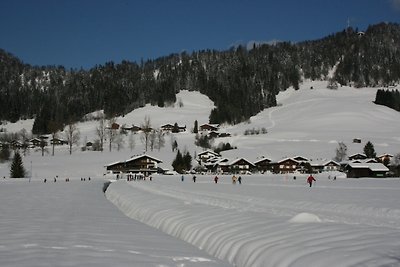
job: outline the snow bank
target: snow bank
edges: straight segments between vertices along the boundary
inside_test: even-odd
[[[321,220],[317,215],[308,213],[302,213],[298,214],[289,220],[289,222],[296,223],[314,223],[321,222]]]
[[[247,191],[246,186],[236,186],[225,184],[212,185],[211,179],[208,183],[199,179],[199,184],[158,181],[164,179],[159,177],[156,182],[146,183],[127,183],[123,181],[112,183],[106,193],[107,198],[128,216],[187,242],[218,258],[226,260],[237,266],[368,266],[399,265],[400,249],[400,226],[398,221],[391,227],[379,227],[365,223],[362,218],[356,225],[356,219],[346,215],[347,206],[336,203],[336,211],[322,212],[328,206],[321,201],[314,199],[320,206],[321,214],[297,212],[303,208],[294,202],[292,210],[288,207],[281,209],[278,203],[268,204],[268,197],[264,202],[259,199],[266,187],[258,185]],[[295,188],[299,192],[306,192],[308,198],[315,197],[303,184],[301,189]],[[398,219],[397,209],[390,214],[394,220]],[[295,194],[285,195],[285,199],[298,198]],[[341,197],[342,191],[335,189],[337,197]],[[224,193],[218,190],[225,186]],[[375,217],[367,210],[368,216]],[[326,189],[313,188],[314,191]],[[356,209],[363,209],[355,204]],[[323,192],[321,199],[327,194]]]

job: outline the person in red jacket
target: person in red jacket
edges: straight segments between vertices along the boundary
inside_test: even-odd
[[[307,183],[308,183],[310,187],[312,187],[312,183],[315,181],[316,181],[314,177],[312,175],[311,173],[307,179]]]

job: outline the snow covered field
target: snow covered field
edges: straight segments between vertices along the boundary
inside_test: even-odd
[[[56,147],[55,156],[32,150],[23,157],[24,166],[33,179],[9,180],[10,163],[0,163],[0,266],[142,266],[225,266],[230,264],[242,266],[400,266],[400,179],[346,179],[328,180],[327,175],[317,175],[316,187],[310,188],[305,185],[305,177],[258,175],[245,176],[243,185],[232,185],[229,177],[222,177],[217,185],[212,182],[213,176],[199,176],[195,185],[188,175],[183,183],[178,176],[154,176],[154,181],[130,182],[119,181],[112,184],[107,192],[107,200],[101,190],[104,179],[105,165],[143,153],[144,147],[140,140],[140,134],[135,134],[135,149],[126,148],[109,152],[106,144],[104,152],[82,151],[77,146],[70,156],[66,146]],[[215,144],[229,142],[238,149],[223,152],[222,156],[232,160],[242,156],[253,162],[262,156],[275,160],[300,155],[313,160],[332,159],[340,140],[348,146],[348,155],[362,151],[366,142],[371,140],[378,155],[385,153],[396,154],[400,152],[400,113],[383,106],[373,105],[377,88],[361,88],[341,87],[337,90],[326,90],[326,82],[305,82],[299,91],[290,89],[277,95],[279,106],[265,110],[248,121],[234,126],[222,125],[221,132],[231,132],[231,137],[216,139]],[[205,124],[214,105],[207,97],[196,92],[181,91],[177,96],[184,106],[162,108],[147,106],[116,119],[119,124],[140,125],[146,116],[150,116],[152,126],[157,127],[168,123],[186,125],[189,131],[174,135],[181,151],[186,149],[193,155],[203,150],[194,145],[194,134],[190,133],[194,120]],[[176,153],[171,151],[170,136],[166,136],[166,147],[147,153],[162,160],[162,167],[170,169]],[[92,121],[78,124],[82,142],[96,139],[95,129],[99,122]],[[26,120],[11,124],[2,125],[9,133],[31,128],[33,120]],[[268,130],[268,134],[244,135],[246,129],[263,128]],[[92,178],[91,182],[81,182],[79,177]],[[352,143],[353,138],[361,138],[362,144]],[[51,182],[56,175],[61,179],[58,183]],[[124,216],[110,201],[132,219]],[[44,185],[44,177],[50,181]],[[68,176],[70,183],[63,182]]]
[[[235,266],[400,266],[400,179],[381,180],[377,179],[338,179],[334,181],[321,174],[317,176],[316,187],[309,188],[305,181],[307,177],[297,176],[296,181],[290,176],[245,176],[242,184],[232,185],[230,177],[221,177],[219,184],[214,184],[212,176],[199,176],[195,184],[188,176],[183,183],[179,177],[157,177],[151,182],[128,182],[120,181],[111,184],[106,193],[108,199],[130,217],[192,244],[221,259],[227,260]]]
[[[44,183],[40,181],[33,181],[29,183],[27,179],[21,180],[0,180],[0,266],[9,267],[82,266],[183,266],[230,266],[184,242],[172,237],[134,220],[129,219],[111,204],[104,196],[102,189],[104,181],[102,179],[82,182],[77,179],[72,179],[69,183],[60,180],[55,183],[51,181]]]

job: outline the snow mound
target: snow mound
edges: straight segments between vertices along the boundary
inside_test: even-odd
[[[317,215],[308,213],[301,213],[294,216],[294,217],[289,220],[289,222],[294,223],[317,223],[321,222],[321,220]]]
[[[350,190],[360,191],[347,185],[341,189],[337,180],[334,185],[331,180],[321,181],[327,188],[319,187],[323,193],[313,191],[318,201],[309,202],[310,190],[304,190],[304,183],[282,186],[265,181],[265,177],[246,179],[246,184],[241,186],[231,186],[228,181],[229,177],[221,177],[221,183],[215,185],[208,176],[198,176],[199,183],[181,182],[178,176],[155,179],[150,183],[117,181],[111,184],[106,192],[106,197],[124,213],[131,218],[153,227],[165,233],[187,242],[215,257],[227,261],[234,266],[243,267],[261,267],[265,266],[288,267],[323,266],[398,266],[398,253],[400,246],[399,218],[400,214],[397,209],[379,205],[372,209],[364,204],[368,196],[363,197],[363,202],[353,201],[352,207],[347,205]],[[397,198],[397,188],[392,193],[390,187],[381,187],[385,194],[393,195],[392,200]],[[363,195],[376,194],[367,187],[368,179],[364,183]],[[277,200],[282,193],[281,186],[291,198]],[[340,190],[345,190],[342,194],[344,202],[337,200]],[[321,223],[319,216],[330,223]],[[335,203],[329,203],[332,198],[336,199]],[[352,251],[347,254],[343,251]]]

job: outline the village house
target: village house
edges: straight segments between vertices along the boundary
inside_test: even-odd
[[[292,158],[286,158],[274,163],[273,164],[273,172],[276,173],[292,173],[298,170],[300,167],[301,162],[296,160]]]
[[[268,171],[272,171],[272,166],[271,161],[272,163],[271,159],[263,157],[262,158],[254,162],[254,164],[258,170],[259,172],[263,173]]]
[[[68,144],[68,141],[57,138],[54,138],[50,139],[50,144],[53,145],[53,144],[56,145],[61,145]]]
[[[215,152],[210,150],[206,150],[206,151],[201,152],[197,154],[198,161],[200,164],[204,163],[210,160],[211,159],[216,158],[220,158],[220,156],[219,154]]]
[[[367,156],[365,154],[361,153],[358,153],[351,155],[348,157],[349,161],[358,160],[362,160],[367,159]]]
[[[215,138],[219,137],[219,133],[215,131],[210,131],[208,135],[210,139],[211,138]]]
[[[309,159],[302,156],[296,156],[291,158],[299,162],[308,162],[309,160]]]
[[[213,131],[218,132],[219,128],[219,124],[203,124],[199,126],[200,131]]]
[[[250,173],[256,169],[255,165],[249,161],[243,158],[238,158],[229,163],[227,159],[225,159],[221,160],[215,164],[215,170],[217,173],[224,174],[230,173],[237,174],[246,174]]]
[[[117,130],[121,127],[120,126],[119,124],[114,122],[114,124],[113,122],[110,126],[106,127],[106,129]]]
[[[163,162],[158,159],[145,154],[142,155],[136,156],[124,161],[121,161],[109,164],[105,166],[108,172],[119,173],[140,173],[146,176],[148,176],[158,171],[158,164]]]
[[[186,125],[184,126],[180,126],[177,124],[171,125],[173,124],[165,124],[160,127],[160,131],[161,130],[165,132],[185,132],[186,130]]]
[[[310,161],[309,163],[311,167],[313,173],[319,173],[331,171],[338,171],[340,168],[340,164],[333,160],[328,160],[330,161]]]
[[[384,165],[388,165],[393,157],[393,155],[385,153],[386,154],[383,154],[379,156],[377,156],[377,158],[379,161],[380,162],[384,164]]]
[[[29,144],[30,142],[32,146],[35,147],[47,146],[48,144],[46,140],[37,138],[32,138],[34,139],[30,139],[29,142]]]
[[[229,167],[231,172],[237,174],[245,174],[254,171],[254,170],[256,167],[253,163],[244,158],[239,158],[228,164],[230,165]]]
[[[386,177],[387,173],[389,170],[386,166],[381,163],[349,163],[346,167],[347,177],[349,178],[353,178],[370,177],[381,178]]]
[[[221,173],[228,173],[230,172],[229,167],[229,159],[225,158],[216,158],[208,161],[204,166],[211,172],[223,174]]]
[[[160,130],[161,130],[165,132],[172,132],[172,131],[174,127],[174,125],[170,124],[164,124],[166,125],[162,125],[160,128]]]
[[[337,162],[333,160],[330,160],[324,163],[323,171],[339,171],[340,169],[340,164]]]

